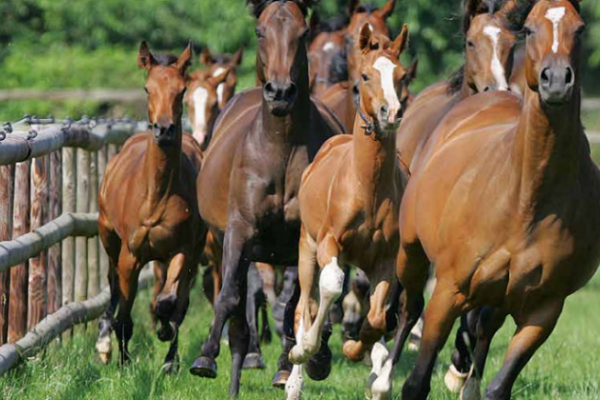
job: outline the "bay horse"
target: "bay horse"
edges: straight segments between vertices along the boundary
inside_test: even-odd
[[[227,81],[229,74],[235,70],[231,67],[220,68],[217,73],[209,69],[201,70],[197,70],[189,74],[189,78],[188,89],[185,95],[184,101],[188,112],[188,116],[192,129],[192,135],[200,145],[204,151],[208,145],[213,127],[222,108],[221,103],[228,101],[223,95],[224,90],[223,86]]]
[[[233,360],[229,395],[236,396],[239,392],[241,366],[248,349],[248,330],[243,299],[247,291],[247,275],[250,262],[264,262],[276,265],[296,265],[298,256],[297,247],[300,234],[300,220],[297,196],[301,175],[320,147],[329,137],[343,133],[343,128],[325,106],[310,99],[306,41],[309,32],[305,17],[313,2],[309,0],[248,0],[257,20],[256,34],[258,38],[257,75],[265,80],[263,87],[248,90],[234,97],[225,108],[216,126],[212,144],[208,148],[197,182],[198,202],[201,215],[215,238],[223,247],[223,286],[216,305],[216,316],[209,338],[205,343],[201,354],[192,365],[190,372],[201,377],[215,378],[217,374],[216,358],[220,351],[220,338],[225,322],[230,319],[229,338]],[[330,373],[331,353],[324,350],[308,371],[314,379],[323,379]],[[275,381],[286,379],[289,372],[286,354]]]
[[[304,364],[319,350],[325,318],[334,302],[342,293],[344,277],[340,262],[360,266],[370,280],[370,309],[361,329],[358,341],[350,340],[343,345],[343,353],[352,361],[359,361],[388,330],[397,315],[388,315],[386,306],[396,291],[395,263],[399,245],[398,215],[404,187],[408,179],[407,173],[401,169],[396,156],[395,133],[407,104],[408,96],[402,97],[407,72],[398,61],[409,39],[407,24],[395,40],[373,34],[367,22],[360,32],[359,45],[362,52],[360,91],[360,108],[355,119],[353,134],[334,137],[326,142],[303,175],[299,195],[302,225],[299,246],[299,267],[301,294],[297,310],[297,343],[290,353],[290,360],[295,364]],[[296,366],[288,382],[288,400],[299,399],[302,386],[302,369]],[[317,264],[320,268],[319,288],[320,299],[316,316],[310,310],[314,307],[312,294],[316,280]]]
[[[121,365],[129,361],[128,343],[133,333],[132,309],[136,294],[139,272],[149,261],[156,261],[155,296],[153,307],[162,327],[158,332],[159,340],[172,341],[163,368],[167,373],[178,369],[177,345],[178,341],[178,329],[184,318],[188,307],[190,290],[197,267],[207,230],[201,221],[197,206],[195,181],[201,166],[202,154],[199,146],[191,136],[182,134],[181,121],[183,109],[183,99],[187,84],[186,71],[190,64],[192,53],[190,44],[178,58],[154,56],[146,43],[141,43],[138,56],[138,67],[147,71],[145,89],[148,94],[148,116],[153,131],[132,137],[124,145],[122,151],[109,162],[99,193],[99,235],[110,261],[108,277],[111,293],[109,305],[100,320],[100,332],[96,347],[102,361],[107,364],[111,357],[110,333],[113,329],[118,339]]]
[[[346,52],[348,75],[348,80],[329,87],[319,98],[326,105],[331,109],[344,125],[346,132],[353,132],[354,120],[356,112],[357,85],[359,81],[359,63],[361,52],[358,43],[361,28],[367,22],[375,34],[389,37],[390,33],[386,21],[392,14],[395,8],[396,0],[389,0],[379,9],[367,4],[361,4],[359,0],[349,0],[350,22],[345,30]]]
[[[590,147],[581,124],[581,69],[582,33],[585,28],[577,0],[521,0],[512,12],[525,16],[525,63],[527,84],[523,99],[508,92],[485,93],[470,97],[454,108],[439,125],[426,149],[422,166],[411,178],[406,190],[400,213],[401,243],[397,265],[399,278],[405,289],[405,305],[397,338],[401,338],[423,309],[423,287],[429,262],[435,263],[438,282],[426,309],[424,333],[416,365],[403,387],[402,400],[423,400],[429,394],[431,377],[437,355],[447,339],[456,318],[472,309],[483,308],[478,324],[473,368],[462,391],[462,400],[480,399],[481,379],[492,338],[510,314],[518,327],[511,340],[501,369],[485,390],[486,400],[509,400],[517,377],[541,345],[547,340],[557,323],[567,297],[585,285],[596,271],[600,260],[600,172],[590,157]]]
[[[237,69],[241,64],[243,60],[244,47],[240,47],[234,54],[213,54],[210,50],[208,46],[204,46],[200,56],[200,62],[207,67],[213,77],[215,77],[223,73],[224,70],[230,70],[230,72],[227,76],[226,80],[219,85],[217,91],[218,94],[219,108],[223,109],[229,100],[234,96],[237,83]]]
[[[347,18],[339,16],[326,21],[320,21],[317,12],[313,12],[310,22],[311,38],[308,50],[311,92],[312,95],[318,98],[331,86],[337,83],[348,80],[347,73],[346,48],[345,30],[347,23]]]

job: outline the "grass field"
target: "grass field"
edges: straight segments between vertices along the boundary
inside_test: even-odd
[[[97,363],[94,351],[96,324],[92,323],[85,334],[78,335],[74,340],[62,344],[56,343],[44,354],[22,365],[0,380],[0,398],[4,400],[46,399],[75,400],[168,399],[179,400],[213,400],[226,398],[229,378],[230,354],[225,346],[219,359],[219,377],[215,380],[203,380],[190,375],[187,369],[199,351],[207,335],[212,310],[197,287],[194,293],[189,315],[182,328],[180,351],[182,359],[182,370],[177,376],[163,377],[159,370],[168,345],[160,342],[151,332],[148,313],[149,291],[141,292],[135,306],[136,327],[131,344],[133,364],[121,369],[114,361],[106,367]],[[537,400],[557,399],[585,400],[600,399],[600,275],[582,290],[570,298],[555,333],[536,355],[521,375],[515,386],[513,399]],[[364,400],[364,382],[370,370],[364,365],[348,363],[341,355],[340,334],[338,329],[332,338],[335,364],[330,378],[324,382],[306,381],[304,398],[328,400]],[[269,382],[275,370],[280,340],[276,340],[264,349],[268,366],[266,371],[245,371],[242,380],[241,399],[253,400],[284,399],[284,393],[270,387]],[[510,320],[498,334],[493,344],[484,382],[488,382],[500,367],[503,354],[515,325]],[[430,400],[458,399],[444,390],[443,377],[448,365],[450,342],[445,348],[435,369]],[[415,359],[416,353],[406,353],[394,377],[394,398],[399,398],[399,390]],[[118,350],[113,337],[113,350]]]

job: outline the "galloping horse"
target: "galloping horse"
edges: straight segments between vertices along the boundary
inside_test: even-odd
[[[158,333],[159,339],[172,342],[163,369],[170,373],[178,367],[177,345],[178,329],[184,318],[189,304],[189,294],[207,231],[201,221],[197,206],[195,181],[200,169],[202,155],[200,148],[191,136],[182,134],[181,123],[184,93],[186,89],[186,72],[191,60],[191,46],[178,58],[154,56],[144,41],[139,48],[138,66],[148,72],[145,88],[148,94],[148,114],[152,132],[135,136],[126,142],[121,152],[110,161],[99,193],[99,235],[111,263],[108,276],[111,293],[110,303],[100,322],[100,332],[96,348],[103,362],[108,363],[111,355],[110,332],[114,329],[119,342],[121,364],[129,360],[128,343],[133,333],[132,309],[136,294],[139,272],[149,261],[156,261],[155,300],[153,307],[162,326]],[[119,310],[114,321],[112,316]]]
[[[425,150],[422,165],[409,182],[401,208],[401,246],[398,258],[398,276],[405,289],[405,306],[398,335],[404,334],[423,309],[423,288],[429,261],[435,262],[438,282],[425,313],[425,329],[415,369],[404,384],[402,400],[424,400],[429,393],[431,375],[438,352],[443,346],[457,317],[471,309],[483,307],[478,321],[474,365],[462,394],[462,400],[479,399],[481,379],[492,338],[509,314],[517,324],[501,369],[486,389],[485,400],[508,400],[518,375],[555,327],[567,297],[582,287],[594,275],[600,260],[600,172],[590,157],[590,149],[581,122],[581,85],[580,64],[584,23],[579,13],[579,2],[575,0],[522,0],[512,12],[527,15],[524,30],[526,34],[525,58],[527,84],[523,99],[507,92],[485,93],[471,97],[454,108],[439,125]]]
[[[465,4],[463,16],[463,33],[465,40],[465,64],[450,80],[437,83],[427,88],[417,96],[412,106],[408,109],[398,130],[396,140],[398,152],[403,164],[412,172],[417,168],[420,153],[441,120],[454,106],[464,99],[477,93],[492,90],[507,90],[513,61],[512,56],[516,41],[516,31],[521,29],[518,23],[507,18],[509,12],[514,6],[513,0],[496,0],[492,1],[470,0]],[[470,350],[464,340],[464,333],[470,334],[471,342],[474,342],[470,321],[477,320],[475,311],[473,315],[464,317],[459,331],[456,337],[456,351],[452,357],[452,364],[445,378],[446,385],[453,392],[460,391],[471,367]]]
[[[360,77],[359,66],[361,51],[358,44],[360,32],[365,23],[368,23],[373,33],[389,37],[389,29],[385,21],[391,16],[395,8],[396,0],[389,0],[381,9],[377,9],[369,5],[362,4],[357,0],[351,0],[349,7],[351,18],[350,22],[345,31],[346,45],[346,51],[348,74],[348,81],[337,84],[330,87],[318,98],[332,110],[344,125],[346,132],[353,132],[354,120],[356,113],[356,106],[355,102],[357,94],[357,86]]]
[[[223,97],[223,86],[234,69],[230,67],[220,69],[216,75],[210,70],[197,70],[189,75],[188,89],[184,99],[188,112],[188,116],[192,127],[192,135],[200,145],[204,151],[208,145],[213,128],[219,114],[222,108],[221,104],[222,100],[219,96]]]
[[[507,90],[512,64],[512,54],[516,39],[515,33],[510,28],[502,5],[507,0],[496,0],[492,2],[481,0],[469,0],[465,5],[463,20],[463,32],[465,39],[465,64],[450,80],[437,83],[423,90],[415,99],[413,105],[407,112],[398,130],[397,139],[397,148],[403,163],[412,171],[412,163],[441,120],[457,103],[474,94],[490,90]]]
[[[342,351],[353,361],[362,360],[365,354],[389,329],[390,321],[395,322],[395,313],[388,315],[386,305],[396,292],[395,262],[399,245],[398,215],[404,187],[408,179],[406,171],[402,171],[396,157],[395,133],[407,104],[408,96],[402,97],[406,71],[397,60],[407,44],[408,30],[407,25],[393,42],[386,37],[373,35],[367,22],[362,28],[358,44],[362,52],[360,94],[360,108],[355,119],[353,135],[335,137],[327,141],[303,176],[299,195],[302,225],[299,247],[299,267],[301,294],[298,310],[297,344],[290,353],[290,360],[296,364],[303,364],[319,350],[321,335],[325,319],[333,303],[342,293],[344,276],[339,262],[347,262],[361,267],[370,280],[371,292],[370,310],[360,331],[359,341],[347,340]],[[302,384],[301,369],[296,367],[289,380],[288,399],[299,399]],[[314,286],[318,263],[321,269],[319,281],[320,300],[316,317],[313,322],[311,294]]]
[[[229,395],[234,396],[239,392],[241,366],[248,349],[248,331],[244,303],[247,290],[247,272],[251,261],[265,262],[277,265],[293,265],[297,263],[300,220],[297,196],[302,173],[326,139],[343,131],[336,118],[322,105],[311,100],[309,96],[309,80],[306,41],[309,32],[305,19],[312,0],[248,0],[258,20],[256,31],[258,38],[257,75],[266,81],[263,87],[248,90],[234,97],[225,109],[215,129],[213,141],[207,152],[197,184],[199,210],[215,238],[223,247],[224,282],[216,307],[216,315],[210,336],[190,370],[193,374],[203,377],[215,378],[217,374],[216,358],[220,351],[220,338],[225,322],[230,319],[229,338],[233,361]],[[314,379],[324,379],[330,371],[331,353],[324,350],[321,356],[308,371]],[[290,369],[286,364],[275,381],[286,379]],[[293,309],[289,318],[293,321]]]

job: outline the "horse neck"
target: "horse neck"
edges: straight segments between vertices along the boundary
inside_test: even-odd
[[[541,102],[539,94],[527,88],[517,130],[517,136],[514,149],[517,172],[520,177],[520,204],[524,211],[535,209],[536,205],[552,198],[557,189],[564,190],[565,185],[575,182],[581,160],[584,159],[582,152],[586,151],[586,142],[580,118],[581,95],[578,82],[570,102],[559,109],[548,110]]]
[[[365,208],[367,217],[377,210],[379,204],[388,198],[389,188],[393,187],[396,170],[396,150],[394,134],[380,135],[376,132],[366,135],[363,121],[357,113],[353,129],[352,171],[358,183],[355,189]]]
[[[457,94],[458,98],[458,100],[462,100],[467,98],[477,93],[469,86],[467,77],[465,76],[463,79],[461,88]]]
[[[288,115],[281,117],[272,114],[264,97],[262,101],[262,125],[263,129],[259,136],[259,140],[266,140],[271,143],[280,142],[285,145],[306,144],[308,140],[308,133],[310,122],[310,88],[307,62],[305,61],[301,71],[297,90],[298,96],[291,111]],[[306,53],[304,57],[306,60]]]
[[[176,139],[174,144],[167,148],[161,148],[156,142],[153,135],[149,135],[147,148],[143,165],[144,171],[144,176],[147,177],[147,201],[154,204],[167,197],[171,192],[175,182],[179,175],[181,169],[182,149],[182,134],[181,125],[177,124]]]

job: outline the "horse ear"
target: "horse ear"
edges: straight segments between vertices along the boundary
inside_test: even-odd
[[[465,35],[468,33],[473,18],[479,14],[481,10],[480,9],[482,4],[482,0],[466,0],[464,13],[463,20],[463,32]]]
[[[209,78],[210,81],[215,87],[222,83],[226,80],[233,68],[229,67],[224,69],[218,74]]]
[[[406,80],[407,84],[408,84],[414,81],[417,77],[418,64],[418,60],[419,59],[415,58],[410,65],[407,71]]]
[[[244,47],[245,46],[243,46],[239,48],[233,56],[232,59],[232,63],[238,66],[241,65],[243,59]]]
[[[139,48],[138,57],[138,64],[139,68],[149,70],[157,63],[148,46],[146,41],[142,41]]]
[[[215,62],[211,52],[210,51],[209,47],[207,45],[203,47],[200,57],[200,62],[205,65],[208,66],[212,65]]]
[[[392,15],[395,8],[396,2],[396,0],[389,0],[379,11],[380,16],[384,19],[388,18]]]
[[[372,32],[370,27],[368,23],[365,23],[362,27],[360,31],[359,38],[359,45],[360,49],[364,51],[369,45],[371,40]]]
[[[184,51],[180,56],[176,62],[175,65],[181,72],[184,75],[191,64],[192,54],[192,45],[191,40],[188,44],[188,45]]]
[[[349,4],[348,5],[347,12],[349,16],[352,16],[356,11],[360,5],[360,0],[350,0]]]
[[[408,25],[404,24],[401,32],[396,38],[393,42],[390,47],[390,51],[398,58],[406,48],[408,41],[408,35],[409,37],[408,29]]]

